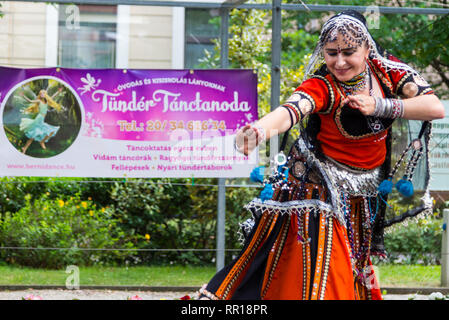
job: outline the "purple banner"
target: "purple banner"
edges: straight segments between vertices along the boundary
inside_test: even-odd
[[[255,161],[236,153],[229,147],[236,130],[247,123],[257,120],[257,78],[253,70],[162,70],[68,69],[60,68],[28,69],[2,68],[0,80],[1,120],[3,129],[0,135],[1,150],[9,150],[0,162],[0,175],[13,175],[61,176],[150,177],[168,176],[231,177],[247,176]]]

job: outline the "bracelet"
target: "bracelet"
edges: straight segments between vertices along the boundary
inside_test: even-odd
[[[251,125],[251,127],[256,133],[257,141],[256,145],[260,145],[258,144],[266,139],[266,133],[265,129],[261,126],[257,124],[253,124],[255,125]],[[244,153],[239,150],[240,148],[237,144],[236,139],[236,135],[234,138],[234,149],[239,152],[242,153]]]
[[[265,140],[266,138],[266,132],[264,128],[258,124],[256,124],[251,127],[254,129],[255,129],[257,136],[257,145],[261,142]]]
[[[218,297],[212,293],[203,288],[200,288],[198,291],[198,293],[200,294],[200,298],[202,294],[204,296],[206,297],[210,300],[218,300]]]
[[[298,115],[296,110],[295,109],[290,107],[286,105],[281,105],[281,107],[283,107],[288,111],[290,118],[290,126],[288,130],[289,130],[296,124],[293,121],[293,120],[292,111],[296,118],[297,119],[299,119],[299,115]]]
[[[375,100],[375,108],[373,116],[377,117],[388,118],[394,119],[403,117],[404,111],[404,104],[402,100],[396,99],[384,99],[376,97]]]
[[[239,150],[239,146],[238,148],[236,141],[236,136],[234,136],[234,141],[233,145],[235,150],[239,152],[241,152]]]
[[[404,104],[402,100],[395,99],[391,99],[392,103],[393,107],[392,106],[393,112],[392,118],[396,119],[397,118],[402,118],[404,114]]]

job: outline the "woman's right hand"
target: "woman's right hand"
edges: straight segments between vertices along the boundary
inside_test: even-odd
[[[242,153],[247,156],[256,148],[260,141],[264,140],[263,128],[259,127],[249,124],[247,124],[238,131],[236,135],[235,142],[235,146],[238,152]]]

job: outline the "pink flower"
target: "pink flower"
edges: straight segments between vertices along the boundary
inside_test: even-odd
[[[127,300],[143,300],[140,296],[136,295],[135,296],[129,297],[128,296]]]
[[[22,300],[43,300],[43,298],[39,296],[31,294],[28,295],[24,297],[22,297]]]

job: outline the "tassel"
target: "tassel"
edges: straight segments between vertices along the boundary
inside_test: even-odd
[[[269,184],[266,184],[260,195],[261,200],[263,201],[272,199],[274,192],[272,185],[268,183]]]
[[[253,169],[250,175],[250,180],[254,182],[258,182],[263,183],[265,167],[264,166],[260,166]]]
[[[385,196],[392,192],[393,184],[390,177],[381,183],[378,188],[378,192],[383,196]]]
[[[288,181],[289,172],[289,168],[288,167],[284,167],[283,173],[285,177],[285,179],[283,180]]]
[[[403,196],[407,197],[411,197],[414,193],[413,185],[409,179],[408,181],[406,176],[405,176],[395,184],[396,188]]]

